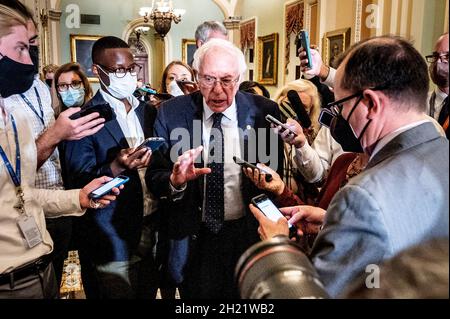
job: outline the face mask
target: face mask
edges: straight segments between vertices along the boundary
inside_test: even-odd
[[[84,88],[75,89],[71,88],[67,89],[69,90],[63,92],[59,92],[60,95],[63,102],[66,107],[75,107],[80,106],[84,103],[85,92]]]
[[[53,80],[51,79],[45,79],[45,81],[50,88],[52,85]]]
[[[368,121],[361,134],[358,138],[354,132],[349,122],[349,120],[353,112],[356,108],[361,100],[360,97],[357,102],[353,108],[347,120],[343,118],[342,113],[333,118],[331,124],[330,129],[332,137],[340,144],[342,148],[345,152],[364,153],[364,151],[360,141],[369,125],[371,120]]]
[[[15,61],[6,56],[0,54],[1,59],[0,62],[0,97],[6,98],[12,95],[19,94],[23,93],[30,89],[33,83],[35,74],[35,69],[34,65],[23,64]]]
[[[98,69],[99,69],[109,77],[110,85],[108,86],[105,85],[100,76],[99,77],[100,81],[107,89],[110,94],[117,99],[122,100],[132,96],[136,88],[137,79],[137,75],[133,76],[128,71],[123,78],[119,78],[113,73],[107,73],[101,69],[98,65]]]
[[[440,88],[445,88],[449,86],[449,70],[448,63],[443,63],[439,61],[430,66],[430,73],[432,81]]]
[[[29,53],[35,69],[35,74],[38,74],[39,72],[39,50],[38,46],[30,46],[29,49]]]
[[[175,97],[178,96],[184,95],[183,91],[180,88],[175,80],[171,81],[167,89],[168,93]]]

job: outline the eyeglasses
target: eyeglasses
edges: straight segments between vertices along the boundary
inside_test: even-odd
[[[357,97],[362,97],[362,92],[358,92],[354,94],[334,102],[327,104],[326,108],[330,111],[333,116],[337,116],[342,113],[342,111],[344,103],[348,101]]]
[[[97,64],[97,65],[103,72],[108,73],[114,73],[117,78],[121,78],[125,77],[127,73],[129,73],[133,76],[135,76],[139,73],[142,68],[143,67],[137,64],[132,64],[130,67],[126,68],[120,68],[112,69],[102,65]]]
[[[234,79],[227,78],[219,79],[206,75],[198,75],[198,83],[203,86],[209,88],[214,87],[217,82],[219,82],[222,87],[225,88],[229,88],[231,87],[239,80],[240,76]]]
[[[83,82],[81,81],[73,81],[72,83],[68,84],[59,84],[58,83],[57,88],[59,92],[64,92],[68,90],[70,86],[73,89],[79,89],[83,86]]]
[[[441,53],[435,52],[431,55],[426,56],[426,59],[428,63],[435,63],[439,60],[444,63],[448,63],[449,59],[449,51]]]

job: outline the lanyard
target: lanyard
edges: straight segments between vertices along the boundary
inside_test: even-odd
[[[1,145],[0,146],[0,154],[5,164],[11,178],[13,182],[16,187],[20,187],[21,183],[21,177],[20,156],[20,149],[16,124],[14,118],[11,113],[11,120],[14,132],[16,148],[16,170],[15,172],[13,168]]]
[[[45,127],[44,114],[43,107],[42,105],[40,96],[36,87],[34,87],[34,90],[38,101],[40,114],[39,114],[35,108],[29,100],[24,94],[20,94],[21,97],[28,106],[35,114],[39,119],[44,127]]]

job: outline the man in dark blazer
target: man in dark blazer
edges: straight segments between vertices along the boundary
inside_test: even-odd
[[[125,42],[116,37],[103,37],[94,44],[92,52],[95,72],[100,80],[101,88],[86,107],[105,105],[111,108],[115,118],[105,123],[104,129],[79,141],[67,142],[65,154],[66,168],[70,186],[74,187],[95,176],[107,175],[113,177],[124,175],[130,178],[119,201],[107,207],[98,209],[95,213],[89,214],[78,223],[77,235],[80,242],[80,255],[83,266],[83,282],[87,288],[87,298],[122,298],[145,297],[138,294],[139,279],[137,273],[136,250],[141,237],[145,193],[138,170],[146,168],[149,164],[152,152],[145,148],[139,150],[135,149],[144,139],[151,136],[156,113],[155,109],[133,97],[139,67],[134,61],[131,51]]]
[[[234,267],[241,254],[258,239],[256,220],[246,209],[252,197],[261,193],[242,173],[241,167],[233,162],[232,157],[236,156],[254,163],[263,161],[282,173],[282,143],[265,119],[267,113],[279,119],[278,105],[266,98],[237,91],[246,67],[242,52],[227,40],[213,39],[204,44],[195,54],[194,67],[197,71],[200,91],[190,95],[178,97],[166,102],[160,107],[155,124],[155,135],[165,138],[169,145],[165,165],[151,165],[147,173],[147,185],[156,196],[170,198],[171,206],[167,214],[168,234],[170,239],[168,267],[173,280],[179,285],[182,298],[229,298],[238,297],[233,281]]]

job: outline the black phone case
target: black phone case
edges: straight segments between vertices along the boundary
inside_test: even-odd
[[[88,115],[92,113],[97,112],[99,113],[101,118],[104,118],[106,123],[107,122],[113,120],[116,116],[109,104],[99,104],[91,107],[83,108],[78,112],[74,114],[69,117],[71,120],[75,120]]]

